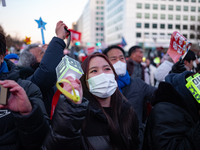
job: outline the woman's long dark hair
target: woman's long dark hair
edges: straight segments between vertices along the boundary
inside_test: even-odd
[[[112,65],[108,59],[104,54],[96,53],[89,56],[83,61],[82,66],[81,64],[84,74],[80,79],[82,84],[83,90],[83,96],[89,100],[91,102],[96,104],[102,111],[106,117],[108,122],[109,131],[110,135],[109,134],[110,139],[110,143],[112,147],[112,149],[124,149],[124,145],[123,141],[126,140],[130,139],[130,135],[132,140],[133,140],[136,136],[132,134],[136,134],[138,133],[134,133],[132,126],[134,124],[133,120],[136,120],[136,125],[137,123],[137,117],[134,112],[132,108],[130,106],[124,118],[120,118],[122,103],[123,103],[123,99],[126,100],[126,99],[121,93],[117,87],[117,89],[111,97],[111,114],[112,118],[106,113],[102,107],[97,99],[90,93],[86,83],[87,78],[88,80],[89,63],[91,59],[96,57],[100,57],[106,60],[110,66],[115,75],[115,79],[117,79],[117,75]],[[85,127],[87,123],[85,120],[82,130],[83,136],[84,136]],[[85,137],[86,142],[91,149],[93,149],[91,145]],[[123,133],[123,139],[121,134],[121,133]],[[87,119],[87,114],[86,117]]]

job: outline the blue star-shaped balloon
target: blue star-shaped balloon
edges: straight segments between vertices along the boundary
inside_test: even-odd
[[[41,16],[39,20],[35,20],[38,24],[38,28],[42,28],[42,29],[46,30],[45,27],[45,25],[48,23],[44,22],[43,21],[42,19]]]

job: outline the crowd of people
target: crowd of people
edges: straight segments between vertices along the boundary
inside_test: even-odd
[[[128,58],[123,48],[117,45],[113,45],[108,47],[102,51],[97,51],[87,56],[83,51],[75,58],[81,62],[81,67],[84,73],[80,79],[75,79],[70,76],[65,77],[71,83],[65,82],[62,85],[63,89],[71,94],[72,87],[78,91],[80,100],[75,102],[70,98],[61,93],[58,99],[52,119],[50,119],[52,108],[52,101],[57,90],[56,84],[57,80],[56,72],[56,68],[64,56],[74,57],[66,51],[66,45],[64,41],[67,35],[64,28],[68,27],[60,20],[56,26],[56,35],[48,45],[31,44],[26,46],[19,54],[6,54],[6,42],[4,34],[0,33],[0,85],[5,88],[8,88],[8,99],[6,105],[0,104],[0,150],[53,150],[70,149],[77,150],[81,149],[96,150],[162,150],[170,150],[181,149],[200,150],[200,94],[198,89],[200,65],[197,55],[190,49],[184,58],[180,57],[179,61],[174,63],[171,57],[166,53],[161,59],[160,63],[155,64],[151,58],[146,58],[146,62],[143,64],[143,49],[139,46],[133,46],[128,50]],[[189,82],[191,85],[193,81],[193,86],[186,86]]]

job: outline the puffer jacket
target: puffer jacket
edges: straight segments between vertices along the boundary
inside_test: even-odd
[[[23,87],[31,103],[32,107],[32,112],[28,115],[20,115],[19,113],[13,112],[8,109],[1,109],[0,112],[0,150],[35,150],[40,149],[40,147],[42,143],[49,128],[48,126],[48,122],[46,116],[47,116],[43,101],[42,100],[42,95],[38,87],[29,81],[21,80],[19,77],[19,72],[16,67],[15,64],[8,60],[6,60],[9,71],[8,73],[2,73],[0,76],[0,80],[13,80],[17,82],[21,87]]]
[[[199,105],[193,97],[189,90],[186,87],[186,76],[192,74],[192,72],[186,71],[180,74],[172,74],[168,75],[165,79],[166,82],[161,82],[158,88],[155,92],[155,97],[152,103],[154,107],[149,116],[146,128],[145,134],[145,138],[143,146],[144,150],[200,150],[200,122]]]
[[[68,100],[65,96],[61,95],[56,107],[52,121],[52,125],[51,130],[46,137],[42,147],[43,150],[53,150],[57,149],[62,150],[66,149],[71,150],[78,150],[82,149],[86,150],[89,149],[87,142],[91,144],[95,150],[107,150],[111,149],[109,141],[108,128],[108,124],[105,116],[101,110],[86,99],[84,97],[81,104],[75,104]],[[131,148],[134,150],[139,145],[138,140],[138,121],[136,120],[132,126],[132,130],[135,134],[135,143],[132,143],[133,147]],[[129,109],[131,105],[124,101],[122,109],[121,117],[122,121],[126,114]],[[85,134],[86,137],[83,137],[82,131],[82,127],[85,125],[84,121],[87,122],[85,128],[86,131]],[[129,149],[126,144],[130,141],[124,141],[124,149]],[[109,115],[109,108],[104,109]],[[122,141],[123,139],[123,133],[122,135]]]
[[[25,68],[21,67],[19,68],[20,70],[21,78],[24,77],[24,79],[28,80],[37,85],[40,89],[42,93],[43,99],[44,104],[47,111],[47,114],[50,115],[51,105],[53,96],[56,90],[55,84],[57,80],[56,72],[55,69],[59,63],[62,59],[63,55],[64,57],[63,51],[66,46],[65,42],[61,39],[57,37],[53,37],[43,57],[39,66],[35,71],[29,68]]]

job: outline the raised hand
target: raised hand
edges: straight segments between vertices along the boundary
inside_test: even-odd
[[[181,60],[179,60],[179,61],[175,63],[172,67],[172,69],[170,73],[181,73],[185,71],[186,71],[186,69],[183,61]]]
[[[56,26],[55,32],[56,32],[57,37],[63,39],[64,40],[68,34],[65,30],[64,28],[68,29],[66,28],[69,28],[62,22],[64,21],[59,21]]]
[[[12,111],[17,112],[18,112],[23,115],[28,115],[32,111],[32,107],[30,102],[25,91],[24,90],[19,84],[12,80],[3,80],[5,81],[0,81],[0,83],[4,88],[8,88],[10,93],[10,97],[8,99],[7,105],[0,105],[0,109],[5,108],[7,108]]]
[[[66,79],[71,82],[71,83],[74,88],[74,89],[78,90],[80,98],[81,99],[77,102],[75,102],[69,98],[73,103],[80,104],[82,101],[83,94],[81,82],[77,79],[75,80],[71,77],[69,76],[64,79]],[[71,93],[72,89],[71,85],[67,84],[69,83],[64,82],[63,85],[63,89],[70,93]]]

